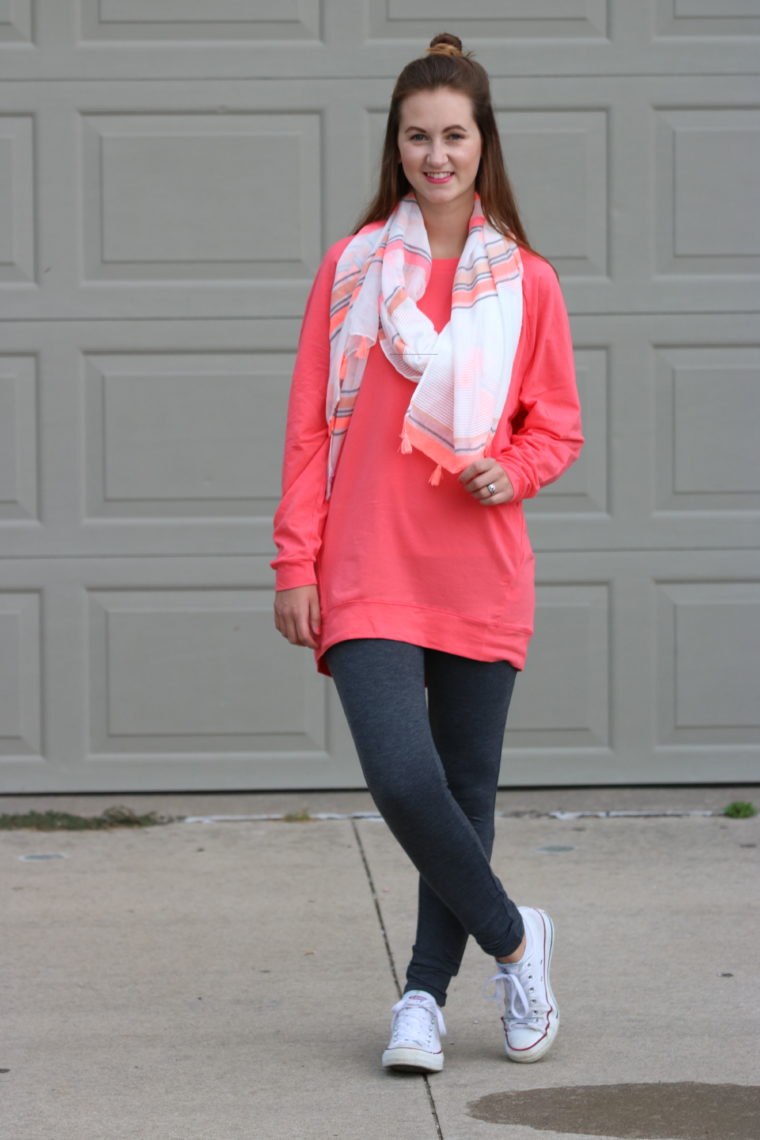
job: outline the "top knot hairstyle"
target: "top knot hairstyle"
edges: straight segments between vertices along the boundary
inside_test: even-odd
[[[457,36],[447,33],[442,33],[433,38],[428,48],[428,54],[436,54],[452,56],[464,56],[462,41]],[[467,53],[466,58],[471,58],[471,53]]]
[[[398,77],[391,97],[381,161],[377,193],[358,223],[355,232],[367,224],[385,220],[411,188],[398,159],[398,139],[401,105],[406,98],[419,92],[447,88],[464,94],[471,100],[474,118],[481,137],[482,154],[475,185],[485,216],[496,229],[526,249],[531,248],[518,212],[516,201],[506,170],[498,131],[493,110],[488,74],[469,52],[464,52],[461,40],[453,34],[443,32],[432,39],[426,55],[407,64]]]

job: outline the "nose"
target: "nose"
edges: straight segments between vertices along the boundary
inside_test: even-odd
[[[439,139],[433,139],[430,144],[429,151],[428,160],[431,167],[442,167],[445,163],[447,159],[446,149],[443,140]]]

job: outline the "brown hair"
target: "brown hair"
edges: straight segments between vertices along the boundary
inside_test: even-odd
[[[498,131],[492,106],[489,80],[485,69],[463,50],[461,40],[453,34],[443,33],[433,37],[426,56],[412,61],[404,67],[395,84],[389,109],[377,192],[356,226],[356,232],[367,224],[386,219],[411,187],[398,160],[398,139],[401,103],[409,96],[420,91],[449,88],[467,95],[472,102],[474,118],[481,136],[482,154],[475,184],[485,216],[497,230],[516,239],[521,246],[531,250],[506,170]]]

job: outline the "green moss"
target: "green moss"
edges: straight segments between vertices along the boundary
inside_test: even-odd
[[[146,827],[171,822],[170,817],[159,817],[155,812],[139,815],[126,806],[118,805],[104,810],[100,816],[86,817],[66,812],[50,810],[42,812],[30,811],[25,813],[0,815],[0,830],[31,829],[40,831],[79,830],[99,830],[123,827]]]

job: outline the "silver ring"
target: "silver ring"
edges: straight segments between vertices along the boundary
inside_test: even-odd
[[[497,486],[493,483],[489,483],[486,488],[491,496],[495,495],[497,492]]]

